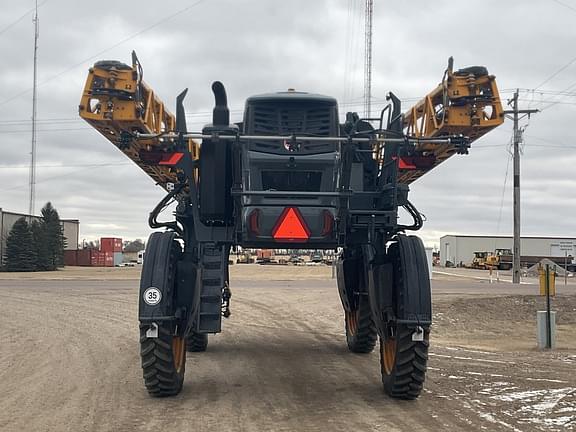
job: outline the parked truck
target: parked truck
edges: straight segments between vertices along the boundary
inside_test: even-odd
[[[172,115],[142,77],[142,67],[134,53],[131,66],[117,61],[99,61],[90,69],[80,104],[80,115],[153,179],[167,193],[149,215],[150,228],[161,230],[150,235],[144,258],[139,294],[140,350],[145,385],[152,396],[171,396],[181,392],[187,351],[205,351],[209,334],[221,332],[221,317],[229,317],[231,294],[227,260],[232,246],[265,249],[344,249],[337,262],[338,291],[342,302],[347,346],[352,353],[370,353],[380,340],[380,361],[383,387],[389,396],[412,400],[421,394],[425,378],[432,316],[429,274],[423,241],[407,232],[420,230],[424,219],[409,198],[409,185],[453,155],[468,153],[471,143],[503,122],[502,107],[494,77],[483,66],[454,70],[451,59],[438,87],[403,113],[399,97],[389,92],[388,103],[374,118],[363,118],[355,112],[346,113],[341,123],[338,102],[332,97],[291,90],[248,97],[242,121],[231,123],[224,85],[216,80],[212,85],[215,101],[212,122],[196,133],[187,130],[184,105],[185,89],[176,99],[176,116]],[[159,213],[174,199],[178,202],[173,220],[159,221]],[[414,221],[407,224],[399,224],[398,211],[403,207]]]

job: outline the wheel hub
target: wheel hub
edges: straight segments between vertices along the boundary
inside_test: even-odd
[[[352,336],[356,334],[358,327],[359,314],[359,310],[354,311],[346,312],[346,320],[349,333]]]
[[[383,367],[384,371],[387,375],[391,374],[394,367],[395,362],[396,352],[397,345],[396,338],[390,337],[386,340],[381,342],[381,353],[383,361]]]
[[[172,350],[174,363],[174,367],[179,374],[184,364],[185,348],[186,347],[184,338],[182,337],[174,336],[172,339]]]

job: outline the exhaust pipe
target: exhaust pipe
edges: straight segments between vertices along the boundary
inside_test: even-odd
[[[227,104],[227,97],[225,89],[223,84],[219,81],[215,81],[212,85],[212,90],[214,94],[215,100],[215,106],[213,110],[213,126],[228,126],[230,121],[229,110]]]
[[[187,127],[185,115],[185,110],[183,105],[183,101],[188,91],[188,87],[177,96],[176,101],[176,128],[177,132],[185,134],[187,131]]]

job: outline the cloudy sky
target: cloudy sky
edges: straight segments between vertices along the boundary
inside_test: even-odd
[[[176,96],[185,86],[190,89],[186,102],[189,130],[199,130],[209,119],[212,102],[210,83],[217,78],[226,84],[233,120],[240,120],[244,98],[253,94],[292,88],[331,95],[339,99],[341,115],[348,110],[362,110],[363,78],[363,0],[195,0],[96,2],[65,0],[39,0],[40,30],[38,72],[37,212],[44,202],[51,201],[63,217],[81,220],[80,240],[114,235],[129,239],[148,237],[147,214],[164,194],[145,174],[77,116],[77,108],[88,68],[99,59],[115,59],[130,63],[130,52],[135,49],[144,68],[144,77],[170,108],[174,106]],[[521,125],[526,126],[522,160],[522,235],[576,236],[576,133],[572,128],[576,111],[576,0],[484,0],[480,2],[437,0],[391,1],[375,0],[374,25],[373,106],[382,106],[387,91],[394,91],[408,106],[439,84],[449,56],[455,57],[455,68],[484,64],[496,77],[505,102],[520,87],[520,107],[545,109]],[[509,121],[474,144],[469,156],[456,156],[412,185],[411,199],[428,218],[421,235],[430,246],[438,245],[440,236],[447,233],[510,234],[512,229],[512,167],[509,150],[513,122]],[[28,166],[30,157],[33,54],[32,0],[12,1],[0,0],[0,206],[7,211],[26,212],[28,207]]]

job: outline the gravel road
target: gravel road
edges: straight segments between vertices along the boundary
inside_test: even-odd
[[[397,401],[387,398],[381,389],[378,354],[356,355],[346,351],[338,294],[331,280],[252,282],[244,279],[233,284],[232,317],[224,322],[224,333],[211,337],[208,353],[188,353],[184,391],[172,399],[153,399],[148,396],[142,383],[137,337],[137,280],[89,281],[4,280],[0,282],[0,431],[8,431],[259,431],[474,431],[533,431],[576,430],[576,350],[570,347],[555,353],[542,353],[534,350],[510,351],[503,347],[480,349],[460,338],[458,346],[450,343],[451,328],[458,329],[458,319],[474,320],[470,313],[476,290],[472,290],[463,315],[439,320],[437,336],[433,339],[425,391],[418,401]],[[446,283],[446,291],[436,282],[435,311],[457,314],[452,303],[459,281]],[[501,332],[500,341],[515,337],[513,328],[507,329],[499,322],[492,330]]]

